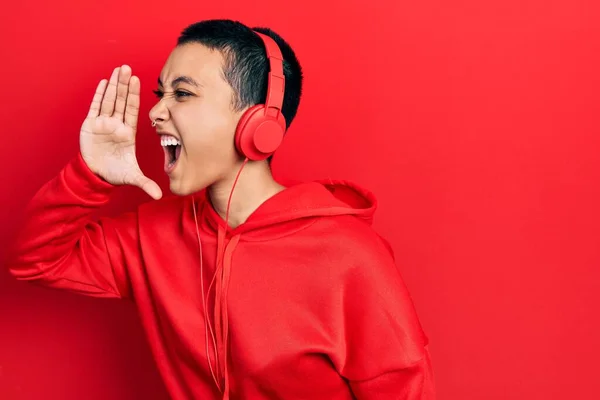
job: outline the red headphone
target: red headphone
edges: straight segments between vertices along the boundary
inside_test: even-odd
[[[238,152],[249,160],[258,161],[266,159],[273,154],[281,144],[286,128],[286,122],[282,112],[282,108],[285,86],[285,79],[283,71],[283,57],[277,44],[271,37],[255,31],[264,43],[270,67],[268,75],[268,86],[265,104],[258,104],[248,109],[242,116],[237,126],[235,137],[235,145]]]

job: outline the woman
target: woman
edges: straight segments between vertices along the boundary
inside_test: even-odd
[[[158,101],[149,114],[165,152],[164,165],[174,197],[162,198],[160,187],[141,172],[135,156],[135,136],[138,120],[140,83],[126,64],[114,70],[109,80],[101,80],[80,133],[80,153],[37,193],[29,205],[29,214],[8,266],[15,277],[90,296],[134,299],[158,365],[173,399],[434,399],[431,365],[425,338],[407,290],[398,272],[389,245],[370,227],[377,201],[370,192],[346,182],[309,182],[286,188],[274,180],[269,167],[270,158],[296,114],[302,90],[302,71],[292,48],[279,36],[265,27],[252,29],[230,20],[208,20],[186,27],[159,76]],[[117,185],[136,185],[156,200],[117,218],[92,219],[93,212],[106,203]]]

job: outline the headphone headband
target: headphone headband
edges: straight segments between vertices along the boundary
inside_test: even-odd
[[[278,45],[271,37],[256,31],[254,31],[262,40],[265,46],[267,58],[269,62],[268,83],[267,94],[265,104],[266,108],[265,112],[266,114],[276,118],[281,111],[284,97],[285,87],[285,78],[283,70],[283,57]]]
[[[285,82],[282,53],[274,39],[264,34],[254,31],[264,44],[269,65],[266,99],[264,104],[256,104],[245,111],[238,122],[235,137],[235,146],[239,153],[248,159],[256,161],[263,160],[272,155],[280,145],[282,141],[287,128],[285,118],[282,112],[282,107],[284,98]]]

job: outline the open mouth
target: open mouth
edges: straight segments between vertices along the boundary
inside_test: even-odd
[[[174,167],[176,163],[179,158],[181,151],[181,142],[176,138],[172,136],[166,135],[161,135],[161,146],[163,147],[165,154],[165,168],[168,172]]]

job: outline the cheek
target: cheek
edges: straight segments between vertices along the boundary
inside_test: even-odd
[[[213,158],[226,156],[230,152],[234,152],[234,135],[237,124],[237,120],[231,111],[205,104],[198,105],[188,104],[180,104],[178,108],[171,110],[171,116],[176,129],[183,139],[185,152],[190,157],[201,154],[205,157]]]

